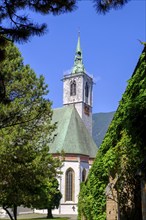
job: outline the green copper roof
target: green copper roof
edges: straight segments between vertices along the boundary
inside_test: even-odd
[[[85,70],[82,59],[82,52],[80,44],[80,34],[78,34],[78,39],[76,51],[75,56],[74,65],[72,70],[72,74],[83,73],[85,72]]]
[[[53,122],[58,122],[58,124],[57,128],[55,132],[57,135],[54,140],[54,142],[50,144],[50,153],[54,153],[61,152],[62,150],[66,153],[75,154],[79,154],[88,155],[92,158],[95,158],[97,150],[98,149],[83,122],[74,106],[66,106],[61,108],[53,110]]]

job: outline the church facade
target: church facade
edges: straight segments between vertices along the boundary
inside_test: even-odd
[[[58,178],[59,185],[59,189],[62,194],[62,198],[58,209],[53,210],[52,214],[65,214],[78,215],[78,198],[80,190],[80,184],[86,180],[89,171],[96,156],[97,151],[99,146],[102,141],[108,127],[111,121],[113,116],[113,112],[109,113],[100,113],[92,114],[93,78],[86,73],[83,62],[82,56],[82,52],[80,44],[80,34],[78,38],[73,68],[70,74],[64,76],[62,80],[63,82],[63,107],[59,108],[53,110],[53,123],[57,123],[57,128],[55,131],[55,138],[53,142],[49,144],[50,149],[50,153],[55,157],[60,157],[60,153],[64,151],[64,159],[63,164],[60,170],[62,174],[60,178]],[[40,211],[42,214],[42,209]],[[44,210],[43,213],[47,211]],[[35,211],[39,212],[39,210]]]
[[[78,214],[77,206],[78,202],[78,197],[80,190],[80,186],[81,182],[85,181],[87,177],[90,168],[96,155],[98,149],[92,137],[92,101],[93,79],[86,72],[83,64],[81,47],[80,46],[80,36],[78,36],[78,40],[77,45],[75,56],[74,65],[70,74],[63,77],[63,108],[54,109],[53,118],[53,122],[57,122],[57,126],[56,135],[54,142],[50,146],[50,153],[56,157],[60,155],[58,154],[63,151],[65,155],[63,165],[61,168],[62,174],[60,178],[58,178],[60,190],[62,194],[62,198],[60,204],[59,209],[53,210],[53,214]]]

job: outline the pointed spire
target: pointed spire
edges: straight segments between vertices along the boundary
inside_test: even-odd
[[[75,55],[74,64],[72,71],[72,74],[81,73],[85,73],[85,70],[82,59],[82,52],[80,44],[80,32],[78,32],[78,38],[76,51]]]
[[[78,40],[77,44],[76,53],[81,53],[80,40],[80,32],[78,32]]]

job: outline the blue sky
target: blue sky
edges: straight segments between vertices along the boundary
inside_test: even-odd
[[[49,87],[49,94],[47,98],[53,101],[53,108],[57,108],[62,106],[62,81],[63,75],[69,72],[73,66],[78,34],[80,28],[81,46],[83,54],[83,62],[86,70],[94,79],[93,102],[93,112],[104,112],[115,111],[127,85],[127,81],[131,76],[133,72],[143,48],[137,39],[142,41],[146,41],[146,0],[132,0],[121,9],[120,10],[112,11],[105,15],[101,15],[97,14],[93,6],[92,1],[88,0],[83,0],[78,2],[78,8],[76,11],[57,16],[45,16],[35,15],[34,18],[39,22],[46,22],[48,25],[48,31],[44,36],[31,38],[29,42],[25,44],[19,44],[17,45],[21,52],[24,59],[24,63],[30,65],[37,75],[43,74]]]

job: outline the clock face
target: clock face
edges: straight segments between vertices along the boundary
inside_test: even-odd
[[[89,106],[85,104],[84,107],[84,112],[88,117],[90,114],[90,110]]]

